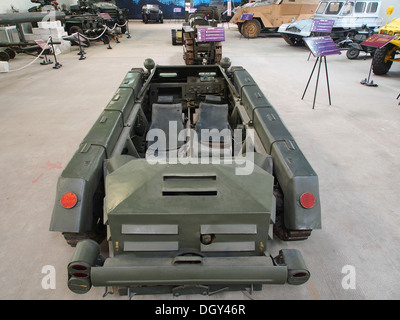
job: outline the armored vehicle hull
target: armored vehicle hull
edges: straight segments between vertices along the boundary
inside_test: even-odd
[[[64,22],[64,27],[68,34],[71,35],[77,32],[83,35],[90,37],[95,37],[100,35],[104,32],[105,24],[104,19],[96,14],[85,13],[80,15],[66,15]]]
[[[96,2],[93,0],[79,0],[76,5],[71,6],[71,14],[67,16],[65,23],[65,28],[68,33],[71,34],[78,32],[87,36],[95,38],[103,34],[105,35],[102,39],[105,43],[109,43],[108,30],[104,32],[106,26],[113,31],[117,26],[122,34],[127,31],[128,11],[127,9],[121,9],[113,3],[101,1],[102,2]]]
[[[368,34],[368,31],[365,31],[366,27],[371,28],[378,28],[382,23],[382,19],[379,14],[380,10],[381,2],[376,0],[358,0],[349,2],[344,0],[328,0],[321,1],[313,17],[309,19],[299,20],[293,23],[283,24],[280,26],[278,31],[287,43],[294,46],[304,45],[303,38],[313,36],[318,36],[322,33],[313,31],[312,28],[314,21],[318,19],[325,20],[334,20],[332,30],[329,35],[340,47],[347,48],[347,43],[351,44],[354,39],[352,35],[361,34]]]
[[[116,4],[108,2],[100,1],[102,2],[97,2],[93,3],[93,5],[98,13],[104,13],[109,15],[110,19],[105,20],[108,27],[111,28],[118,26],[123,34],[126,33],[127,29],[128,16],[129,10],[124,8],[124,9],[119,8]]]
[[[234,15],[229,22],[237,24],[239,30],[242,35],[248,38],[255,38],[259,36],[261,32],[276,32],[282,24],[312,17],[318,4],[318,0],[267,0],[265,1],[253,2],[237,8]]]
[[[145,63],[147,71],[135,68],[128,72],[113,97],[80,145],[59,179],[50,230],[61,232],[70,244],[76,247],[68,267],[68,286],[74,293],[86,293],[92,286],[117,287],[121,295],[168,293],[176,295],[193,293],[210,294],[223,290],[261,289],[263,284],[303,284],[311,277],[299,250],[286,249],[279,251],[273,259],[269,252],[269,243],[274,237],[274,230],[284,240],[306,239],[313,229],[320,229],[321,223],[318,177],[275,110],[247,71],[242,67],[230,67],[227,59],[221,60],[221,65],[183,66],[156,66],[150,58]],[[104,240],[109,242],[109,256],[102,259],[99,254],[99,243]]]

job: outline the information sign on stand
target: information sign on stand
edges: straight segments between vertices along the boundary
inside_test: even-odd
[[[361,41],[361,45],[369,46],[371,47],[380,48],[384,46],[394,39],[396,37],[392,35],[378,34],[373,34],[372,36],[362,42]]]
[[[331,37],[327,36],[321,36],[323,37],[319,37],[303,38],[306,43],[306,44],[314,56],[317,57],[329,55],[340,54],[340,50],[338,49],[336,45],[333,41]]]
[[[327,84],[328,89],[329,105],[331,105],[330,87],[329,86],[328,72],[326,58],[327,55],[331,55],[340,54],[340,52],[336,45],[333,41],[329,36],[323,36],[321,37],[317,37],[303,38],[306,44],[314,56],[317,57],[306,87],[304,92],[302,98],[303,99],[313,74],[316,66],[319,60],[319,64],[317,78],[315,91],[314,95],[313,108],[314,110],[316,95],[317,91],[321,65],[322,60],[324,59]]]
[[[52,64],[53,62],[49,59],[47,59],[46,50],[51,50],[53,54],[55,60],[55,64],[53,67],[53,69],[59,69],[62,65],[59,63],[58,62],[56,56],[55,49],[54,49],[52,37],[50,37],[48,43],[49,41],[50,45],[43,40],[42,39],[34,40],[37,45],[42,49],[45,56],[45,59],[39,64],[44,65]]]
[[[378,34],[373,34],[373,35],[359,44],[362,46],[366,46],[378,48],[381,48],[387,44],[395,38],[396,37],[392,35]],[[379,86],[376,84],[372,81],[370,81],[370,79],[372,68],[373,59],[372,58],[368,78],[366,78],[360,82],[361,84],[374,87],[375,87]]]
[[[225,41],[225,31],[223,27],[197,27],[197,42],[214,42]]]
[[[79,60],[83,60],[87,58],[84,56],[85,52],[82,47],[82,41],[84,44],[87,40],[78,33],[80,32],[76,32],[73,36],[78,40],[79,46],[79,50],[78,55],[80,55],[80,56]]]
[[[39,45],[42,50],[46,49],[50,49],[50,47],[44,40],[40,39],[36,40],[33,41],[38,45]]]
[[[335,20],[325,19],[313,19],[312,25],[311,28],[311,32],[330,33],[331,33]]]
[[[33,41],[43,50],[43,52],[45,57],[43,61],[39,64],[43,65],[47,65],[52,63],[52,61],[51,60],[47,58],[47,55],[45,50],[50,50],[51,48],[44,40],[40,39],[36,40]]]

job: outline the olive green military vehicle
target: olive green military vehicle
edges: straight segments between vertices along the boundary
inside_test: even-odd
[[[147,24],[150,20],[153,20],[157,22],[163,23],[163,13],[159,6],[160,5],[151,4],[147,4],[142,7],[142,11],[141,13],[142,17],[142,21]]]
[[[124,8],[120,8],[112,1],[94,1],[93,5],[98,13],[105,14],[109,15],[110,19],[106,19],[106,23],[108,27],[113,28],[115,27],[115,23],[118,26],[123,34],[127,31],[127,26],[129,9]]]
[[[85,34],[95,36],[104,31],[104,27],[106,24],[109,28],[113,28],[118,25],[122,34],[127,31],[128,11],[127,9],[120,9],[117,5],[110,1],[80,0],[78,0],[76,5],[72,5],[70,8],[71,13],[67,18],[65,24],[65,30],[71,34],[78,31],[82,34]],[[69,31],[70,27],[74,27],[72,32]],[[103,14],[108,14],[108,16],[100,16]]]
[[[269,252],[274,230],[284,240],[303,240],[308,238],[312,230],[321,228],[321,219],[318,177],[274,108],[267,99],[249,73],[242,66],[230,67],[230,60],[224,57],[219,65],[182,65],[168,66],[156,65],[152,59],[145,59],[145,69],[133,68],[128,72],[108,104],[79,146],[59,178],[50,230],[62,233],[69,244],[76,247],[68,267],[68,288],[79,295],[88,292],[92,286],[111,288],[123,295],[169,293],[176,295],[187,294],[210,294],[224,290],[261,290],[263,284],[304,284],[311,276],[300,252],[293,249],[283,249],[273,255]],[[99,244],[102,240],[109,243],[109,253],[100,255]]]
[[[211,64],[219,63],[222,57],[222,41],[205,41],[198,38],[198,33],[201,28],[218,28],[218,22],[215,20],[207,18],[208,12],[196,12],[188,16],[187,21],[183,22],[182,29],[171,29],[172,39],[172,45],[183,45],[183,58],[186,65]]]
[[[315,11],[320,0],[267,0],[263,1],[257,1],[249,3],[235,9],[234,15],[229,22],[232,23],[237,24],[238,29],[243,36],[249,38],[255,38],[259,36],[261,32],[276,32],[281,25],[303,19],[311,18]]]
[[[51,6],[52,7],[56,10],[58,9],[58,5],[56,1],[50,0],[31,0],[32,4],[33,3],[39,4],[28,9],[28,12],[42,12],[42,8],[47,6]]]
[[[104,19],[96,14],[84,13],[86,14],[74,15],[66,15],[64,21],[64,28],[67,33],[71,35],[77,32],[88,37],[92,37],[93,38],[102,35],[104,32],[105,36],[107,33],[107,29],[105,32],[105,24]]]

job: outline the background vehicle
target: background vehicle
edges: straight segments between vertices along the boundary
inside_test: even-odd
[[[199,11],[188,16],[188,22],[184,22],[182,28],[178,30],[174,29],[171,30],[172,36],[172,45],[183,44],[183,58],[187,65],[198,64],[212,64],[219,63],[222,57],[222,41],[198,41],[198,27],[209,27],[211,28],[219,26],[217,20],[211,20],[208,13]]]
[[[375,28],[370,28],[364,25],[360,28],[363,30],[356,30],[352,33],[349,33],[348,37],[350,42],[347,44],[348,48],[347,52],[346,53],[347,58],[351,60],[355,59],[359,56],[360,52],[364,52],[373,55],[376,49],[372,47],[361,45],[362,42],[367,39],[373,34],[375,33]]]
[[[63,22],[65,31],[70,35],[74,34],[74,33],[78,32],[83,35],[94,38],[103,34],[105,27],[104,28],[105,23],[104,19],[96,14],[88,13],[80,14],[66,15]],[[107,36],[107,30],[103,35]],[[108,43],[108,40],[105,40],[105,43]],[[104,39],[108,39],[106,36]]]
[[[263,284],[302,284],[309,280],[310,274],[299,250],[282,249],[274,258],[269,252],[274,227],[284,240],[305,240],[313,230],[321,228],[318,177],[277,113],[248,72],[242,66],[230,67],[229,59],[222,59],[221,64],[192,66],[181,65],[161,66],[147,58],[144,65],[146,69],[134,68],[128,72],[111,100],[81,143],[59,179],[50,230],[61,232],[70,244],[77,246],[68,266],[68,286],[75,294],[88,292],[91,286],[118,287],[120,294],[210,294],[223,290],[261,289]],[[108,241],[109,253],[105,260],[99,256],[99,242]]]
[[[400,41],[398,37],[400,34],[400,18],[393,19],[392,23],[387,23],[379,30],[379,34],[393,35],[397,37],[389,43],[382,47],[376,50],[374,56],[372,64],[372,69],[375,75],[383,75],[387,73],[390,69],[394,61],[397,62],[400,60],[394,56],[400,52]],[[389,17],[393,12],[393,7],[389,7],[387,10],[388,17],[387,22]]]
[[[121,33],[125,33],[127,29],[126,23],[128,20],[128,9],[121,9],[115,4],[111,2],[101,1],[100,2],[92,0],[78,0],[77,4],[70,7],[71,13],[69,17],[70,21],[71,20],[75,19],[80,20],[82,16],[86,16],[87,19],[89,15],[96,15],[107,14],[109,16],[103,15],[104,24],[113,29],[116,23],[120,27]],[[86,27],[79,26],[84,32]]]
[[[235,9],[235,13],[230,22],[237,24],[239,30],[242,35],[249,38],[254,38],[259,36],[262,31],[276,32],[282,24],[311,17],[314,13],[319,0],[268,0],[264,1],[258,1],[246,4]],[[253,16],[250,20],[243,20],[243,14],[249,14]]]
[[[330,0],[326,1],[321,1],[312,19],[305,19],[289,24],[284,24],[280,26],[278,31],[286,42],[291,45],[304,45],[303,38],[311,36],[317,36],[321,33],[311,31],[314,19],[321,19],[334,20],[332,31],[329,35],[337,44],[346,39],[351,32],[358,31],[362,31],[363,25],[372,28],[376,28],[382,25],[382,19],[380,15],[381,2],[376,0],[347,1],[343,0]]]
[[[148,23],[148,21],[153,20],[154,20],[157,22],[163,23],[163,13],[158,5],[152,4],[147,4],[142,7],[142,19],[144,23]]]
[[[46,6],[51,6],[56,10],[58,10],[58,5],[57,1],[49,0],[31,0],[32,3],[37,3],[38,5],[39,6],[34,6],[28,9],[28,12],[42,12],[42,8]]]

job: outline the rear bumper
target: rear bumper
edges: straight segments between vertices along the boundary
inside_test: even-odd
[[[180,256],[173,258],[140,258],[133,254],[122,254],[105,260],[103,266],[95,266],[95,255],[98,251],[92,240],[84,240],[78,243],[75,253],[68,267],[69,273],[68,287],[75,293],[86,293],[92,285],[96,287],[109,287],[130,288],[146,286],[155,288],[149,292],[159,292],[155,287],[175,287],[179,286],[192,287],[209,287],[216,286],[230,288],[241,286],[248,286],[268,284],[283,284],[287,283],[296,285],[305,283],[309,279],[310,274],[299,251],[292,249],[281,250],[278,256],[273,259],[266,256],[225,257]],[[80,278],[76,276],[76,270],[80,270],[78,274]],[[87,268],[83,273],[82,268]]]
[[[189,263],[177,264],[172,261],[175,259],[165,258],[133,258],[125,255],[124,257],[112,258],[106,260],[103,267],[96,267],[91,269],[91,278],[93,286],[126,286],[149,285],[193,285],[230,284],[284,284],[287,279],[287,266],[274,266],[270,258],[266,257],[207,258],[202,258],[200,263]]]

